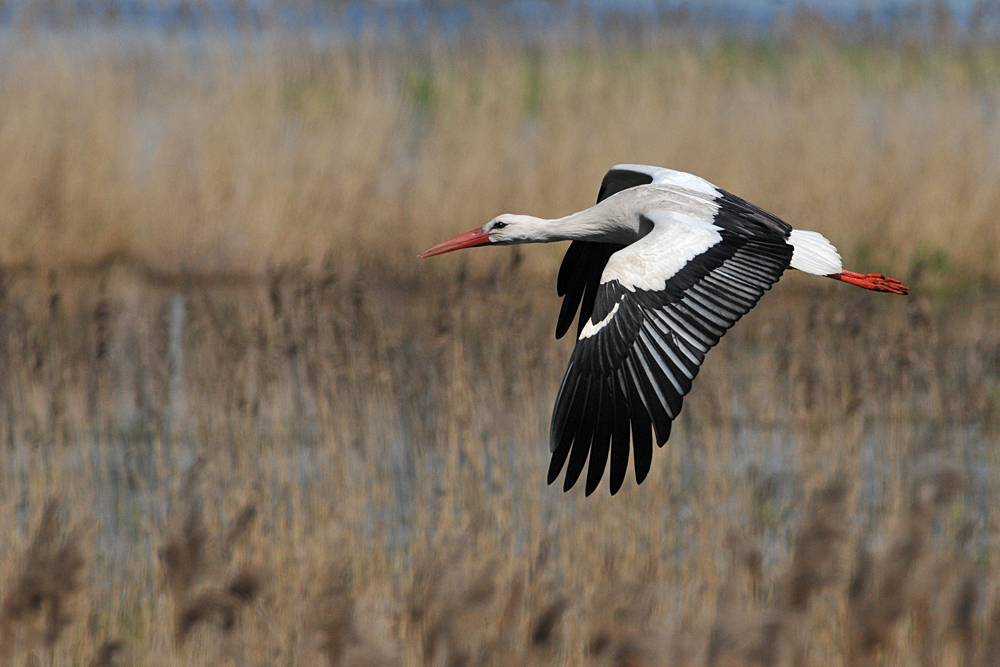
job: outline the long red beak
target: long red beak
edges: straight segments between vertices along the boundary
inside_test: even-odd
[[[489,242],[489,234],[482,231],[482,228],[477,228],[434,246],[423,252],[418,255],[419,258],[425,258],[465,248],[483,245]]]

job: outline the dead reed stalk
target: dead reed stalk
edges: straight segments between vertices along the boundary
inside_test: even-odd
[[[27,653],[38,647],[52,648],[73,619],[73,604],[80,591],[86,559],[80,543],[81,533],[79,528],[65,529],[59,501],[50,499],[46,504],[27,551],[21,556],[17,574],[0,603],[0,664],[7,664],[18,651]]]
[[[920,581],[914,576],[926,555],[928,534],[939,511],[961,487],[962,479],[960,473],[954,469],[943,467],[915,483],[907,511],[901,523],[889,540],[889,546],[881,555],[873,556],[865,549],[860,550],[848,591],[846,653],[851,664],[870,664],[880,652],[894,647],[898,622],[914,603],[916,589],[922,584],[934,588],[941,582]]]
[[[201,475],[204,461],[200,458],[188,472],[179,501],[181,514],[160,552],[164,580],[174,600],[175,607],[174,636],[177,644],[183,644],[198,625],[206,623],[227,634],[235,630],[241,610],[253,602],[260,593],[262,579],[255,567],[234,563],[233,546],[251,530],[256,514],[255,506],[249,504],[243,508],[229,526],[223,526],[217,535],[210,532],[204,522],[201,492]]]
[[[397,650],[391,637],[386,636],[372,620],[360,613],[356,602],[357,592],[352,585],[353,577],[347,563],[341,563],[330,567],[324,578],[319,591],[311,603],[310,629],[318,638],[318,648],[330,667],[397,667],[400,663]]]

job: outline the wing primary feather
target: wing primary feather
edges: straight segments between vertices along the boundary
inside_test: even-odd
[[[635,361],[632,354],[624,360],[623,367],[626,372],[626,377],[629,381],[628,386],[630,388],[629,397],[630,409],[633,415],[633,428],[635,424],[634,417],[636,409],[643,410],[647,416],[652,413],[651,405],[644,394],[639,372],[635,368]]]
[[[570,450],[571,440],[570,443],[564,445],[557,448],[551,455],[549,467],[547,475],[547,484],[552,484],[558,477],[564,465]]]
[[[569,246],[563,259],[557,278],[557,292],[558,296],[564,296],[570,289],[572,280],[579,271],[582,260],[586,249],[585,242],[579,241],[573,241]]]
[[[762,277],[762,273],[769,273],[773,268],[768,261],[758,261],[749,253],[742,250],[725,263],[727,267],[735,268],[741,271],[756,277]]]
[[[672,421],[668,421],[665,425],[664,431],[662,439],[657,441],[657,445],[660,449],[665,445],[670,435],[672,425]]]
[[[575,360],[571,359],[568,366],[558,393],[552,417],[550,432],[550,452],[554,452],[562,438],[565,429],[567,418],[575,393],[580,381],[581,375],[574,372]],[[568,383],[572,377],[573,383],[572,387],[567,391]]]
[[[729,266],[739,267],[748,273],[760,274],[761,270],[768,273],[774,269],[774,260],[763,255],[753,254],[757,247],[751,246],[748,248],[741,248],[726,264]]]
[[[706,292],[697,286],[694,286],[686,292],[685,297],[697,303],[702,307],[708,310],[725,322],[735,321],[739,317],[740,313],[732,309],[725,306],[709,296]]]
[[[636,345],[635,356],[643,372],[638,375],[642,385],[643,392],[650,399],[651,415],[654,426],[665,419],[669,419],[675,416],[670,413],[669,402],[664,393],[665,388],[670,383],[663,368],[653,356],[653,352],[649,350],[649,342],[644,345]]]
[[[690,341],[684,333],[677,328],[670,326],[671,323],[662,320],[658,320],[656,325],[665,335],[669,335],[671,339],[674,343],[674,347],[679,354],[683,355],[683,367],[687,369],[686,375],[692,380],[696,377],[699,368],[705,356],[698,349],[693,347]]]
[[[711,328],[709,324],[700,318],[684,301],[673,304],[673,311],[677,318],[684,322],[690,330],[698,332],[700,337],[705,340],[709,348],[713,347],[725,332],[718,332]]]
[[[712,347],[713,341],[707,334],[696,327],[692,326],[686,319],[676,312],[672,306],[665,306],[659,313],[668,326],[691,344],[702,356]]]
[[[732,322],[725,320],[719,315],[713,312],[707,307],[701,304],[688,292],[681,302],[700,316],[705,321],[721,329],[718,333],[719,338],[723,335],[726,330],[732,326]]]
[[[739,306],[746,297],[738,288],[720,281],[716,280],[713,274],[708,274],[699,280],[696,284],[697,288],[714,299],[719,300],[728,307]]]
[[[641,395],[645,398],[645,404],[649,412],[649,416],[653,425],[657,432],[657,441],[660,442],[660,436],[663,429],[663,424],[669,421],[671,417],[668,410],[666,398],[661,393],[657,385],[666,384],[666,379],[658,376],[654,383],[650,376],[658,370],[658,365],[651,368],[644,358],[644,354],[640,348],[632,353],[645,373],[634,367],[630,369]]]
[[[654,371],[656,381],[654,385],[659,397],[665,402],[667,418],[672,419],[678,415],[682,407],[682,400],[687,391],[685,387],[690,388],[690,381],[685,382],[678,378],[681,372],[673,366],[665,352],[651,335],[649,331],[642,331],[646,345],[642,349],[646,359]],[[659,428],[657,442],[659,443],[665,442],[665,438],[659,438]],[[662,426],[655,419],[653,425]]]
[[[700,307],[685,296],[676,305],[679,312],[683,308],[688,321],[697,326],[711,336],[713,340],[713,346],[724,335],[728,327],[726,322],[706,313],[704,309]],[[722,326],[716,323],[722,321]]]
[[[692,366],[688,364],[686,358],[682,358],[676,348],[681,347],[672,342],[670,334],[662,332],[656,324],[651,323],[649,333],[651,337],[655,337],[661,352],[665,353],[669,360],[675,373],[681,395],[685,395],[690,391],[691,383],[697,372],[697,365]]]
[[[758,287],[747,282],[742,274],[734,274],[729,271],[730,267],[725,264],[720,265],[702,279],[713,284],[724,290],[729,291],[737,292],[751,298],[759,294],[760,290]]]
[[[612,390],[614,397],[613,411],[614,419],[614,428],[612,438],[609,483],[610,495],[615,495],[622,485],[626,475],[629,456],[630,413],[628,400],[620,387],[625,386],[627,392],[627,381],[624,377],[624,373],[620,368],[615,375],[617,382],[612,382]]]
[[[586,398],[583,403],[586,407],[580,427],[575,436],[566,468],[564,480],[564,491],[567,491],[574,486],[585,466],[595,431],[597,416],[600,411],[601,392],[597,391],[598,383],[589,376],[586,380],[588,385]]]
[[[676,348],[683,354],[685,359],[689,362],[687,366],[690,370],[692,375],[691,380],[697,373],[697,369],[704,360],[704,352],[702,352],[700,344],[696,345],[688,334],[671,320],[664,319],[659,321],[657,326],[668,331],[676,344]]]
[[[696,285],[697,289],[708,297],[728,310],[738,314],[745,312],[749,298],[737,290],[712,280],[711,276],[707,276]]]
[[[591,445],[586,484],[585,495],[590,496],[599,484],[607,464],[614,424],[614,412],[615,402],[613,392],[613,375],[609,375],[602,378],[601,387],[601,406],[597,425]]]
[[[655,363],[677,393],[682,395],[685,393],[678,379],[675,376],[674,369],[668,365],[667,354],[660,342],[654,334],[645,327],[640,332],[640,338],[646,345],[646,355],[650,362]],[[671,405],[670,417],[676,416],[677,412],[674,412]],[[668,404],[671,402],[667,399]]]
[[[648,473],[652,456],[652,427],[649,417],[642,404],[638,395],[639,388],[630,383],[628,383],[629,395],[628,400],[630,407],[631,417],[634,470],[637,484],[641,484]]]
[[[712,286],[719,291],[732,297],[739,296],[744,300],[753,303],[759,296],[759,294],[741,282],[726,280],[722,280],[718,269],[703,279],[705,283]]]
[[[564,296],[557,323],[556,331],[555,335],[556,339],[561,339],[569,329],[573,322],[580,304],[586,284],[582,281],[573,285],[570,291]]]
[[[737,267],[729,266],[724,266],[716,269],[714,274],[726,279],[726,281],[736,284],[741,284],[757,292],[761,292],[767,289],[770,283],[758,277],[756,272],[749,273],[736,271]],[[756,297],[759,298],[759,293]]]
[[[570,406],[561,430],[559,440],[552,454],[548,474],[547,483],[550,484],[555,481],[562,469],[570,452],[572,444],[581,425],[581,419],[586,399],[586,386],[581,396],[580,384],[584,382],[583,377],[579,377],[574,387],[573,395],[570,399]]]
[[[741,250],[728,262],[734,266],[740,266],[750,270],[756,269],[758,273],[761,270],[768,273],[774,271],[777,267],[777,262],[769,258],[759,255],[755,255]]]

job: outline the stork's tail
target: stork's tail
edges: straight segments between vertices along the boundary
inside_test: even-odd
[[[880,274],[863,274],[845,270],[838,273],[828,275],[827,277],[861,287],[869,290],[904,295],[909,294],[909,288],[905,286],[898,280],[884,276]]]

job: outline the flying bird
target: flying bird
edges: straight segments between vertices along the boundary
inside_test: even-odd
[[[908,289],[897,280],[878,274],[863,274],[844,270],[837,249],[818,232],[797,230],[770,213],[694,175],[654,166],[623,164],[611,168],[604,177],[595,207],[554,220],[504,213],[482,226],[424,251],[421,258],[476,246],[571,241],[558,273],[557,292],[563,299],[555,334],[561,339],[579,314],[577,340],[556,400],[551,422],[548,484],[554,482],[565,467],[564,491],[574,486],[589,460],[585,491],[588,496],[598,487],[610,459],[609,491],[613,496],[624,483],[631,445],[636,483],[641,484],[650,469],[654,441],[662,448],[707,353],[789,268],[881,292],[908,294]]]

